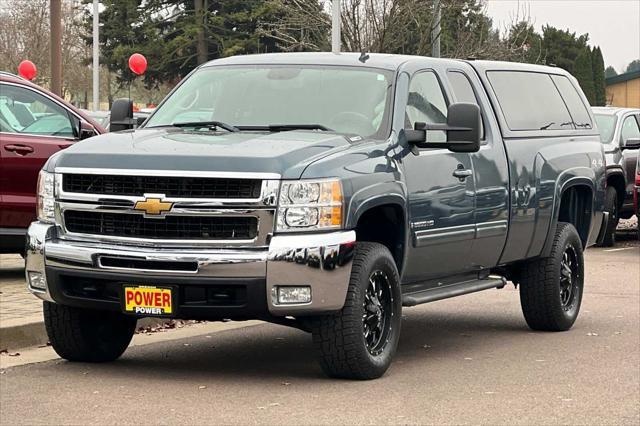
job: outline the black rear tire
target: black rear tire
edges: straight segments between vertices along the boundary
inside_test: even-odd
[[[574,226],[568,223],[559,222],[554,237],[553,245],[549,257],[537,259],[524,264],[520,279],[520,296],[522,310],[526,321],[531,329],[543,331],[564,331],[571,328],[578,316],[582,298],[584,283],[584,268],[582,243]]]
[[[619,221],[618,202],[618,198],[616,189],[612,187],[607,187],[605,199],[605,210],[609,212],[609,218],[606,226],[604,238],[600,246],[605,247],[612,247],[615,243],[615,237],[616,231]]]
[[[56,304],[44,301],[43,307],[45,327],[52,346],[59,356],[69,361],[88,362],[107,362],[115,360],[121,356],[128,346],[135,331],[136,323],[136,318],[127,316],[121,313],[90,310]]]
[[[389,367],[396,350],[400,334],[402,302],[399,275],[393,257],[387,248],[381,244],[368,242],[357,243],[349,286],[344,307],[337,313],[316,318],[313,322],[313,339],[322,369],[329,377],[365,380],[381,377]]]

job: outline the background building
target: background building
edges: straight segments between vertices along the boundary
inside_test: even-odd
[[[640,108],[640,70],[637,70],[610,77],[605,79],[607,105],[622,107],[631,107]]]

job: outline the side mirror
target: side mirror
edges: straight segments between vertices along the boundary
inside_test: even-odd
[[[129,99],[121,98],[115,100],[112,105],[110,116],[110,132],[113,132],[130,129],[134,128],[135,121],[133,118],[133,102]]]
[[[625,140],[624,144],[621,149],[639,149],[640,147],[640,138],[629,138]]]
[[[72,117],[72,123],[73,127],[72,128],[74,139],[81,140],[89,138],[97,134],[94,128],[90,124],[80,120],[76,117]]]
[[[143,116],[139,116],[135,118],[135,126],[136,128],[141,126],[146,120],[149,117],[144,115]]]
[[[416,122],[414,130],[405,130],[407,140],[420,148],[445,148],[453,152],[477,152],[480,148],[480,140],[481,118],[479,106],[471,103],[456,103],[448,106],[447,119],[447,124],[431,124]],[[447,132],[447,142],[427,142],[427,134],[428,130],[441,131]]]

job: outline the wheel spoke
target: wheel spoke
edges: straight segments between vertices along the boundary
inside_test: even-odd
[[[560,266],[560,275],[559,279],[560,289],[560,301],[562,306],[565,310],[570,308],[573,304],[577,290],[578,280],[577,261],[575,249],[570,245],[565,248]]]
[[[392,310],[391,306],[392,302],[391,287],[387,275],[380,271],[375,271],[370,276],[368,285],[363,298],[363,334],[367,348],[371,354],[376,355],[380,353],[386,345],[387,336],[390,331],[390,320],[388,317]]]

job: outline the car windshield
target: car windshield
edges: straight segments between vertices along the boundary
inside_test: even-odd
[[[326,66],[228,66],[206,67],[197,71],[180,85],[157,110],[144,127],[154,127],[185,123],[216,122],[242,130],[256,130],[262,128],[273,131],[303,128],[318,130],[326,129],[364,136],[387,137],[393,75],[392,71],[365,68]]]
[[[617,119],[615,115],[595,114],[595,118],[599,132],[600,132],[600,138],[602,143],[610,143],[613,139]]]

